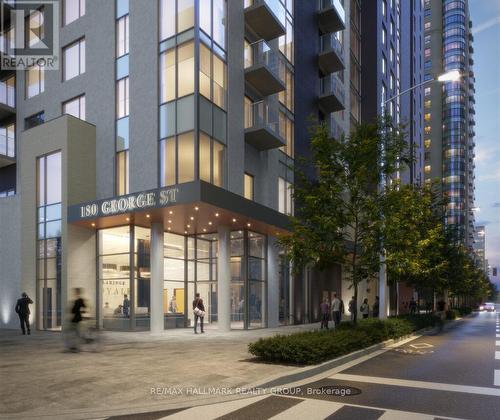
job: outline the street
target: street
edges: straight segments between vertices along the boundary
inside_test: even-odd
[[[431,419],[435,418],[476,419],[497,419],[500,408],[500,359],[500,352],[494,349],[500,345],[499,313],[481,313],[462,321],[454,328],[442,333],[432,333],[390,349],[385,349],[357,364],[348,364],[325,373],[322,378],[289,385],[271,395],[259,395],[249,398],[209,405],[152,413],[110,417],[114,420],[125,419],[191,419],[195,418],[214,419],[326,419]]]

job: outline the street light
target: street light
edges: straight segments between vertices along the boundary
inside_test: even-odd
[[[388,99],[382,98],[381,105],[381,110],[382,114],[385,114],[385,107],[387,103],[403,95],[427,84],[434,82],[439,82],[443,83],[448,82],[458,82],[461,78],[461,73],[457,70],[451,70],[438,76],[415,85],[407,89]],[[387,305],[386,300],[387,276],[385,258],[385,250],[382,242],[382,251],[379,257],[380,264],[379,273],[379,318],[383,319],[387,318]],[[382,176],[380,187],[382,191],[386,181],[384,175],[380,175]],[[382,147],[382,153],[384,153],[384,149]]]

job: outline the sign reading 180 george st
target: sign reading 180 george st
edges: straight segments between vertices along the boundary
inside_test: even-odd
[[[104,200],[92,203],[83,204],[79,206],[79,218],[92,218],[116,215],[154,208],[164,207],[177,202],[178,198],[178,188],[167,188],[158,190],[143,192]]]

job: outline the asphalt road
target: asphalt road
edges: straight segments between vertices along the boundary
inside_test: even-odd
[[[443,333],[426,335],[344,370],[328,375],[314,382],[303,384],[281,395],[260,395],[250,398],[205,406],[194,407],[170,412],[161,412],[127,416],[113,417],[114,420],[125,419],[149,420],[158,419],[192,419],[196,418],[237,420],[262,419],[303,419],[368,420],[372,419],[393,420],[434,419],[452,418],[459,419],[500,419],[500,313],[481,313],[476,316],[463,320],[455,328]],[[337,395],[348,390],[354,395]]]

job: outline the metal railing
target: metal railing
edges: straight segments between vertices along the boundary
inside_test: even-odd
[[[252,103],[245,103],[245,113],[244,115],[245,129],[252,128],[261,128],[266,127],[278,136],[280,136],[279,125],[279,113],[277,107],[272,106],[266,100]]]
[[[283,81],[280,70],[280,59],[278,54],[270,48],[264,40],[260,40],[247,46],[244,52],[244,68],[246,69],[253,66],[262,65],[268,68],[273,75],[280,80]]]

